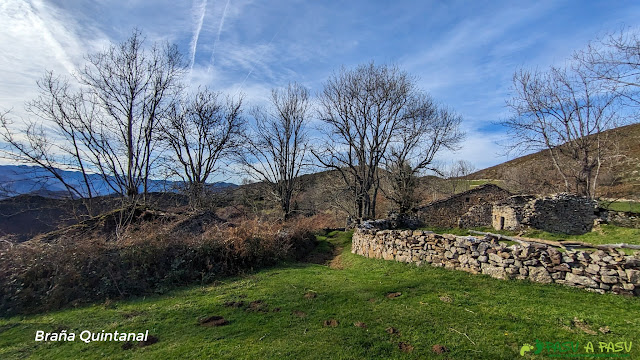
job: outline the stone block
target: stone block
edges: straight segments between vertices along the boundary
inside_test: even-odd
[[[501,279],[505,280],[508,278],[504,268],[485,264],[482,268],[482,273],[498,279]]]
[[[552,279],[545,267],[530,267],[528,268],[529,272],[529,278],[531,281],[543,283],[548,283],[552,282]]]
[[[561,264],[554,267],[553,268],[554,271],[565,272],[570,272],[571,270],[571,268],[566,264]]]
[[[489,253],[488,258],[489,256],[489,260],[496,262],[498,264],[502,264],[503,258],[497,254],[491,253]]]
[[[598,274],[600,270],[600,266],[596,264],[590,264],[586,267],[585,271],[590,274]]]
[[[578,284],[576,285],[581,285],[594,288],[599,287],[599,284],[594,280],[590,278],[589,277],[576,275],[572,273],[566,273],[566,275],[565,280],[571,283]]]
[[[626,270],[625,270],[627,277],[627,281],[632,284],[636,285],[640,285],[640,271],[638,270],[628,269]]]
[[[640,259],[633,258],[631,257],[627,257],[625,260],[624,267],[628,269],[636,268],[640,268]]]

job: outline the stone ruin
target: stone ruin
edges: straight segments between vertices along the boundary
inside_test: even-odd
[[[584,234],[592,230],[597,211],[597,201],[585,197],[563,193],[546,197],[522,196],[524,195],[513,196],[501,202],[493,204],[492,213],[492,227],[497,230],[519,230],[525,228],[532,228],[550,232],[577,235]]]
[[[622,217],[610,212],[605,213],[598,209],[596,201],[583,197],[564,193],[543,197],[539,197],[531,195],[513,195],[506,190],[492,184],[487,184],[478,187],[429,204],[416,210],[416,216],[426,226],[449,228],[456,227],[464,228],[485,227],[492,227],[497,230],[511,230],[515,231],[527,228],[532,228],[555,233],[573,234],[577,235],[590,232],[596,219],[600,217],[603,223]],[[626,216],[627,224],[636,220],[632,217]]]
[[[478,215],[470,215],[469,222],[480,223],[483,225],[473,225],[476,226],[490,226],[491,220],[490,214],[486,215],[486,204],[489,204],[506,199],[513,194],[508,191],[493,184],[485,184],[467,191],[456,194],[444,199],[436,201],[416,209],[416,217],[425,224],[431,226],[449,228],[459,226],[459,221],[463,217],[475,206],[480,206],[485,215],[483,218],[481,213],[479,219],[477,219]]]

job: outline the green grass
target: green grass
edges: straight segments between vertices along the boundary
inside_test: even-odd
[[[607,209],[615,211],[627,212],[640,213],[640,202],[626,201],[618,201],[614,202],[601,202],[599,205]]]
[[[582,235],[570,235],[550,233],[538,230],[530,230],[525,232],[523,236],[528,237],[545,239],[550,240],[560,240],[581,241],[593,244],[612,244],[617,243],[640,244],[640,229],[627,228],[614,226],[615,225],[600,225],[598,229]]]
[[[503,180],[493,179],[478,179],[474,180],[470,180],[470,188],[474,188],[483,185],[488,184],[492,184],[500,186],[504,186],[504,182]]]
[[[344,246],[340,268],[309,264],[288,264],[225,280],[212,285],[180,289],[165,295],[89,306],[30,316],[0,319],[0,359],[91,359],[116,358],[155,359],[328,359],[511,359],[520,358],[519,349],[525,343],[534,344],[536,339],[550,342],[579,341],[606,342],[633,341],[632,358],[640,358],[640,299],[611,295],[601,295],[558,285],[535,284],[525,281],[504,281],[463,272],[360,257],[350,253],[350,233],[333,232],[322,240],[330,243],[327,248]],[[36,343],[34,337],[36,330],[50,331],[63,328],[76,333],[83,331],[148,331],[160,339],[155,345],[124,350],[118,342],[86,344],[82,342]],[[266,312],[256,312],[222,305],[228,301],[243,301],[247,303],[262,299]],[[224,316],[231,324],[221,327],[201,327],[197,319],[209,315]],[[589,335],[572,322],[575,317],[597,332],[600,327],[609,326],[610,333]],[[442,355],[435,355],[430,349],[437,344],[445,345],[451,351]],[[414,346],[413,353],[403,353],[399,348],[400,341]],[[323,326],[323,320],[336,319],[340,324],[335,328]],[[311,290],[318,295],[309,300],[303,296]],[[390,292],[402,292],[401,296],[394,298],[385,297]],[[387,327],[395,327],[400,334],[387,334]],[[355,322],[365,322],[366,328],[353,326]],[[294,315],[296,311],[306,313],[305,317]],[[527,358],[545,358],[527,354]]]
[[[533,229],[520,232],[505,230],[496,230],[492,228],[475,228],[471,230],[501,234],[509,236],[520,236],[524,237],[558,241],[566,240],[569,241],[580,241],[596,245],[607,244],[626,243],[640,245],[640,229],[627,228],[604,224],[593,231],[582,235],[570,235],[554,233]],[[454,228],[425,227],[420,229],[432,231],[436,233],[443,234],[447,233],[461,236],[472,235],[479,236],[476,234],[470,233],[468,229]]]

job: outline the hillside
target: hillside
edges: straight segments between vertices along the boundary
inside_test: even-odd
[[[631,346],[631,358],[637,358],[640,320],[635,316],[640,310],[639,299],[613,295],[602,295],[567,287],[521,281],[506,281],[440,268],[366,258],[351,253],[349,233],[331,233],[326,240],[334,246],[343,248],[341,254],[329,264],[290,263],[236,277],[175,290],[162,295],[122,301],[108,301],[44,314],[0,318],[0,357],[4,359],[94,359],[113,358],[162,359],[185,358],[250,359],[486,359],[549,358],[548,354],[519,356],[523,344],[535,344],[536,340],[552,342],[563,341],[580,343],[580,353],[587,342],[593,342],[598,352],[597,342],[625,342]],[[150,342],[100,341],[85,343],[78,338],[74,341],[33,342],[37,330],[49,332],[101,332],[149,332]]]
[[[604,163],[599,180],[599,197],[616,198],[640,199],[640,124],[633,124],[609,130],[605,132],[610,138],[614,138],[620,154],[618,163]],[[517,192],[528,192],[545,193],[563,191],[562,183],[546,150],[519,157],[501,164],[484,169],[468,175],[466,179],[477,180],[500,180],[511,190]]]

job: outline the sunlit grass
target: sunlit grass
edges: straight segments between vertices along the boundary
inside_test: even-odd
[[[288,264],[202,286],[179,289],[166,295],[112,302],[38,315],[0,319],[0,359],[101,359],[105,358],[176,359],[224,358],[229,359],[445,359],[520,359],[519,351],[522,344],[540,341],[633,341],[632,356],[640,356],[640,349],[635,348],[640,341],[640,299],[612,295],[601,295],[558,285],[537,284],[526,281],[501,281],[482,275],[473,275],[458,271],[366,258],[350,253],[350,233],[334,232],[319,240],[327,242],[325,250],[344,245],[340,269],[301,263]],[[35,343],[35,330],[53,331],[57,329],[71,331],[148,331],[160,339],[156,344],[124,350],[121,343],[114,342],[86,344],[82,342]],[[199,325],[198,318],[213,315],[222,316],[231,323],[221,327],[204,327]],[[576,317],[598,334],[590,335],[572,323]],[[438,343],[449,349],[448,353],[437,355],[430,350]],[[250,311],[246,304],[258,300],[263,301],[261,310]],[[410,344],[414,350],[408,354],[400,350],[399,343]],[[323,320],[337,319],[338,327],[324,327]],[[244,301],[243,307],[229,307],[224,303]],[[610,332],[602,334],[597,329],[608,325]],[[400,291],[400,296],[391,299],[385,295]],[[399,334],[388,334],[388,327],[396,328]],[[316,293],[315,297],[304,297],[309,292]],[[357,322],[363,323],[366,327],[353,326]]]

